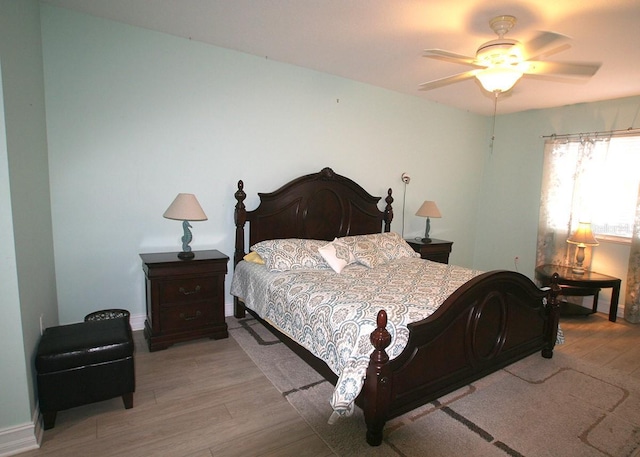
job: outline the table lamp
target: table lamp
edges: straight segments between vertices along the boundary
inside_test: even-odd
[[[178,258],[183,259],[192,259],[195,255],[191,250],[189,244],[192,240],[192,234],[190,230],[191,226],[189,221],[202,221],[208,219],[195,196],[195,195],[187,193],[179,193],[163,215],[164,218],[175,220],[182,220],[184,233],[182,239],[182,252],[178,253]]]
[[[583,266],[583,262],[585,258],[585,250],[586,246],[597,246],[599,243],[595,238],[591,230],[591,224],[588,222],[580,222],[576,230],[567,240],[568,243],[577,245],[576,264],[572,270],[574,274],[581,275],[585,273]]]
[[[441,218],[441,214],[435,202],[433,201],[424,201],[423,203],[416,213],[416,216],[426,217],[426,224],[425,237],[420,240],[424,243],[430,243],[431,239],[429,238],[430,224],[430,217]]]

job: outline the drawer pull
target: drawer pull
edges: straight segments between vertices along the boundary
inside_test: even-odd
[[[180,318],[186,321],[189,321],[197,319],[201,317],[201,313],[198,309],[195,314],[194,316],[186,316],[185,313],[180,313]]]
[[[179,292],[183,294],[184,295],[190,295],[198,293],[201,289],[200,285],[197,285],[194,290],[186,291],[183,286],[179,288]]]

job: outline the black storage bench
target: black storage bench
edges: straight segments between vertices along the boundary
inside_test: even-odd
[[[78,406],[122,396],[125,408],[133,408],[133,394],[135,390],[134,347],[131,328],[127,319],[123,318],[87,321],[80,323],[47,328],[44,332],[39,343],[35,363],[37,374],[39,409],[43,416],[45,430],[55,427],[56,412]]]

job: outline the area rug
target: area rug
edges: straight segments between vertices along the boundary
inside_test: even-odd
[[[369,447],[365,440],[366,429],[362,413],[358,408],[352,417],[340,419],[334,426],[326,423],[332,411],[329,402],[333,387],[254,319],[232,319],[228,322],[231,335],[274,385],[336,454],[342,456],[437,456],[588,457],[593,456],[640,457],[640,381],[623,374],[589,364],[556,350],[552,359],[544,359],[537,353],[420,408],[390,421],[386,424],[382,446]]]

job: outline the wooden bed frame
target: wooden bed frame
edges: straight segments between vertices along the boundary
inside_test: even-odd
[[[447,299],[438,310],[426,319],[408,325],[410,334],[406,348],[396,359],[390,360],[385,350],[392,339],[386,328],[387,316],[384,310],[377,315],[377,328],[370,337],[373,346],[364,386],[356,402],[363,410],[367,428],[366,441],[373,446],[381,444],[385,422],[442,396],[538,351],[546,358],[552,357],[557,335],[559,312],[557,297],[560,290],[556,281],[548,290],[542,290],[522,274],[509,271],[494,271],[479,275],[462,286]],[[266,239],[299,238],[332,240],[336,237],[373,233],[388,232],[393,217],[391,188],[388,192],[384,212],[378,209],[379,197],[373,197],[352,180],[325,168],[319,172],[303,176],[270,193],[259,193],[260,204],[254,211],[247,211],[244,204],[246,196],[243,181],[238,182],[235,212],[236,237],[234,266],[245,256],[245,224],[249,222],[249,246]],[[260,321],[316,370],[335,385],[337,377],[325,363],[250,311]],[[235,317],[245,317],[245,305],[236,296],[234,300]]]

